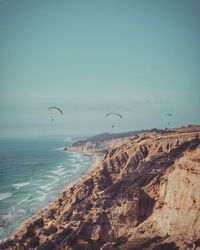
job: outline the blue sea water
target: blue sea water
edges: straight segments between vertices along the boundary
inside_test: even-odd
[[[75,153],[62,151],[64,147],[71,144],[74,138],[60,137],[40,137],[36,138],[16,139],[0,139],[0,240],[4,239],[14,232],[24,220],[30,217],[40,210],[44,206],[57,197],[57,193],[67,184],[68,184],[86,172],[86,171],[91,164],[91,157]]]

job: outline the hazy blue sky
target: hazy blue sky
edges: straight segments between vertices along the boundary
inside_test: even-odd
[[[89,1],[85,0],[0,0],[0,135],[11,135],[82,134],[94,134],[111,130],[112,124],[116,124],[114,132],[157,127],[165,127],[170,119],[171,127],[189,124],[200,124],[200,28],[200,1],[196,0],[136,0],[93,0]],[[64,117],[59,116],[56,112],[46,110],[49,105],[57,105],[64,110]],[[124,119],[111,118],[105,119],[106,112],[119,112],[123,115]],[[166,117],[165,113],[172,113],[174,117]],[[54,122],[49,121],[54,116]]]

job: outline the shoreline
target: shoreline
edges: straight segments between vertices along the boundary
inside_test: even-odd
[[[105,155],[97,154],[87,154],[79,152],[73,152],[75,153],[84,154],[82,155],[90,156],[92,160],[90,166],[87,168],[86,172],[82,174],[78,177],[77,177],[68,184],[65,185],[67,186],[62,189],[65,189],[58,193],[63,193],[63,191],[66,191],[64,190],[70,188],[83,178],[87,176],[88,174],[89,176],[90,171],[94,170],[95,167],[100,163],[104,156]],[[69,151],[67,152],[71,152],[73,151]],[[99,159],[100,158],[102,159]],[[100,160],[97,160],[98,159]]]
[[[75,185],[85,177],[87,177],[88,174],[89,176],[90,171],[94,170],[94,169],[101,161],[104,156],[103,154],[99,153],[92,153],[94,152],[88,153],[90,152],[85,153],[77,150],[77,151],[69,151],[65,149],[64,151],[76,154],[80,154],[82,155],[89,156],[91,159],[91,163],[84,173],[74,178],[67,184],[59,191],[56,194],[56,198],[51,201],[50,201],[36,212],[35,214],[29,217],[23,221],[22,222],[17,228],[4,239],[0,240],[0,244],[7,241],[7,240],[14,239],[15,235],[23,229],[30,221],[35,219],[42,213],[46,210],[47,210],[52,206],[56,204],[56,203],[62,195],[65,192]]]

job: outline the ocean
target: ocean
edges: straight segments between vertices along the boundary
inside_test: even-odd
[[[0,139],[0,240],[5,239],[13,233],[25,220],[33,215],[50,202],[56,199],[57,195],[62,188],[76,179],[85,173],[87,169],[91,166],[92,160],[90,156],[69,152],[63,151],[64,147],[69,145],[73,142],[74,138],[70,137],[39,137],[37,138],[15,139]]]

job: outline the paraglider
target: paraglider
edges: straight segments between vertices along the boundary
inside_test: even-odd
[[[166,113],[165,116],[169,118],[165,118],[167,119],[167,126],[170,126],[172,117],[173,115],[170,113]]]
[[[105,116],[105,118],[106,118],[110,116],[115,116],[121,119],[123,119],[122,115],[118,113],[112,112],[111,113],[107,113]],[[115,127],[114,123],[112,126],[112,129],[116,128]]]
[[[49,105],[48,110],[52,110],[53,109],[57,111],[62,115],[64,114],[62,110],[59,108],[55,106],[50,106]],[[54,118],[51,118],[51,122],[55,121],[54,120]]]

